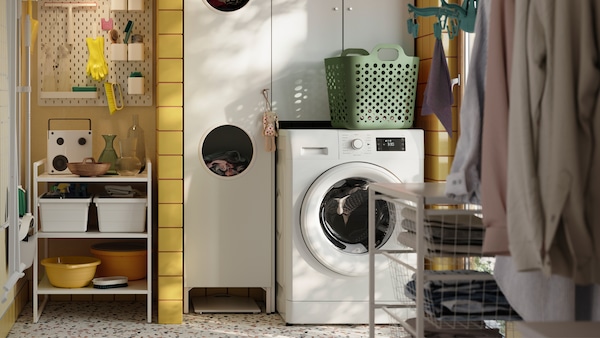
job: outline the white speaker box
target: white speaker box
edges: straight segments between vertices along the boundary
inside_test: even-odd
[[[50,174],[71,174],[70,170],[66,167],[68,162],[82,162],[85,157],[92,157],[92,130],[48,130],[47,155],[47,172]]]

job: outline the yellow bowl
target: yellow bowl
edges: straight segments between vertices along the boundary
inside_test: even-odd
[[[62,256],[58,257],[53,257],[42,259],[41,264],[46,268],[46,273],[51,284],[56,287],[67,288],[78,288],[87,286],[92,280],[96,271],[97,266],[101,263],[100,259],[94,257],[80,256]]]

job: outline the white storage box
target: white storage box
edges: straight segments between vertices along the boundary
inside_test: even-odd
[[[145,232],[147,199],[144,197],[127,197],[123,198],[95,196],[94,201],[97,208],[99,232]]]
[[[38,205],[40,209],[40,230],[43,232],[86,232],[89,212],[89,208],[92,198],[49,198],[42,195],[38,200]]]

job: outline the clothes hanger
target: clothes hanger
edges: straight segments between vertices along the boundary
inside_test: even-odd
[[[477,12],[476,0],[464,0],[462,5],[453,4],[449,4],[446,0],[442,0],[442,5],[438,7],[434,7],[418,8],[411,4],[407,4],[409,13],[413,13],[413,18],[407,21],[408,31],[417,38],[419,25],[416,20],[418,16],[427,17],[432,16],[436,16],[438,20],[434,24],[434,34],[436,38],[440,39],[442,30],[447,29],[450,40],[458,35],[459,29],[468,32],[474,32],[475,21]]]

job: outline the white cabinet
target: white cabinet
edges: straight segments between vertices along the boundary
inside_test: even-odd
[[[486,334],[498,329],[490,327],[490,320],[499,326],[502,321],[519,319],[498,287],[490,270],[482,261],[481,246],[485,230],[480,217],[481,209],[476,205],[460,203],[445,196],[445,183],[403,183],[397,184],[372,184],[369,188],[369,233],[370,283],[369,290],[370,336],[374,335],[374,311],[380,308],[394,318],[406,331],[419,338],[425,337],[425,329],[446,332],[457,329],[484,330]],[[377,254],[388,257],[397,293],[411,299],[416,312],[416,318],[411,320],[396,315],[395,305],[377,303],[375,296],[377,288],[373,272],[374,261]],[[399,216],[397,225],[402,227],[397,240],[412,253],[408,254],[377,249],[374,242],[374,204],[376,200],[384,200],[394,205]]]
[[[192,288],[263,288],[266,292],[267,303],[266,311],[271,312],[274,302],[274,153],[265,151],[262,121],[265,104],[262,91],[271,87],[271,0],[251,0],[239,10],[223,12],[211,7],[206,1],[186,0],[184,4],[184,59],[184,119],[183,190],[184,252],[184,311],[189,311],[188,297]],[[236,166],[235,170],[220,175],[213,164],[229,165],[233,162],[250,162],[247,166]],[[198,305],[193,311],[201,311]]]
[[[34,215],[37,223],[39,219],[38,208],[39,185],[47,183],[75,183],[92,185],[123,184],[140,185],[145,186],[147,202],[146,219],[146,232],[101,232],[96,229],[89,229],[85,232],[51,232],[37,231],[37,248],[33,266],[33,321],[37,322],[50,295],[105,295],[109,294],[116,295],[145,295],[147,303],[147,320],[150,324],[152,320],[152,240],[152,170],[150,161],[146,164],[146,168],[144,172],[134,176],[107,175],[96,177],[81,177],[77,175],[51,175],[41,171],[46,164],[46,159],[33,163],[33,179]],[[52,286],[39,263],[39,259],[48,256],[48,248],[51,241],[61,239],[94,240],[122,239],[145,240],[147,247],[147,274],[145,279],[129,281],[127,287],[100,289],[89,286],[81,288],[60,288]],[[60,248],[68,254],[69,248]]]
[[[414,55],[414,38],[408,33],[406,21],[410,18],[407,5],[413,2],[408,0],[343,0],[343,29],[342,49],[353,48],[361,48],[370,51],[378,44],[399,44],[407,55]]]
[[[377,44],[400,44],[407,55],[414,55],[414,38],[407,32],[406,23],[409,17],[407,8],[408,0],[300,0],[291,2],[286,0],[273,0],[272,14],[273,22],[272,52],[273,64],[273,108],[278,114],[280,120],[291,120],[318,121],[329,120],[327,93],[324,65],[324,58],[339,56],[345,48],[362,48],[370,52]]]

